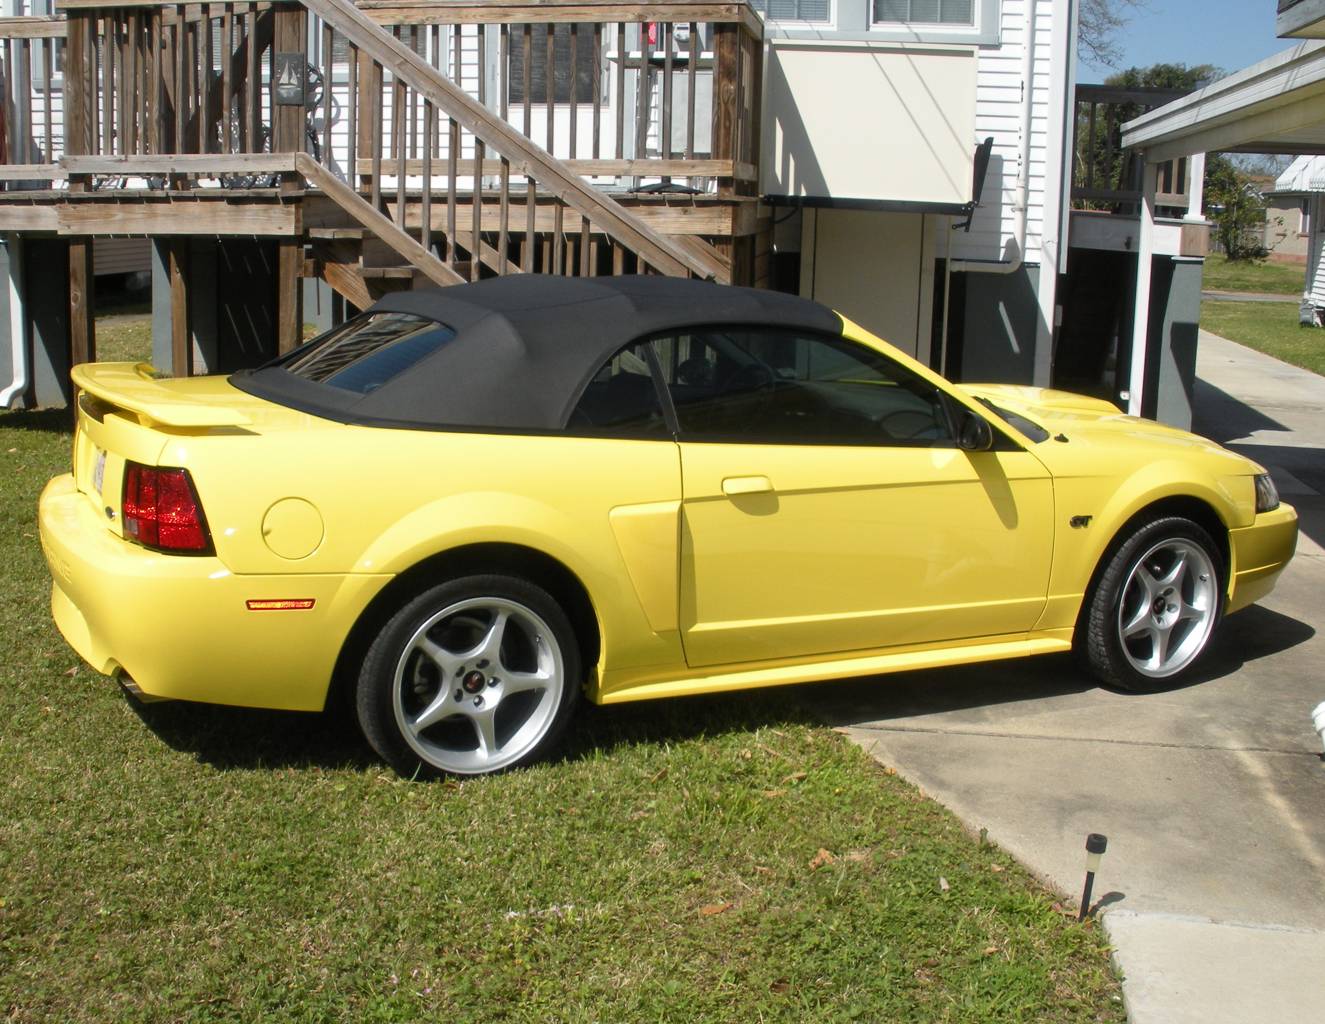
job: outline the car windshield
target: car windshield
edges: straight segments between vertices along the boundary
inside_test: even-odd
[[[1048,439],[1050,435],[1049,431],[1025,417],[997,405],[988,399],[977,396],[977,401],[989,410],[1014,427],[1027,438],[1036,443],[1042,442]]]
[[[312,340],[277,363],[290,373],[307,380],[362,394],[368,394],[435,351],[456,336],[452,328],[431,319],[404,313],[374,313],[360,316]]]

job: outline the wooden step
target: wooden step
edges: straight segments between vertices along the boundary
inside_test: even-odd
[[[305,232],[309,239],[322,240],[357,240],[361,241],[370,236],[371,232],[361,227],[311,227]]]

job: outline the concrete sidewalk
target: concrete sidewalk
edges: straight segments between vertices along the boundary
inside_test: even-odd
[[[1300,303],[1302,298],[1298,295],[1287,295],[1275,293],[1241,292],[1218,290],[1203,290],[1200,297],[1204,300],[1213,301],[1262,302],[1279,302]]]
[[[830,720],[865,747],[1066,893],[1081,893],[1086,833],[1103,831],[1111,841],[1094,889],[1122,971],[1129,1016],[1138,1024],[1319,1021],[1325,1014],[1325,764],[1308,716],[1325,695],[1325,637],[1318,634],[1325,610],[1325,379],[1202,332],[1199,351],[1196,429],[1267,465],[1303,519],[1298,554],[1269,599],[1227,619],[1198,681],[1176,691],[1135,697],[1099,689],[1066,656],[893,676],[824,688],[817,696],[828,703]]]

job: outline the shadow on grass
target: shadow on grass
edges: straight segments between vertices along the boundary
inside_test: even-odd
[[[184,702],[144,703],[126,694],[125,700],[143,722],[169,748],[193,755],[200,762],[219,769],[301,768],[364,769],[379,763],[352,720],[344,714],[271,711]]]
[[[183,702],[144,703],[126,694],[125,699],[143,723],[169,748],[192,755],[200,762],[219,769],[310,768],[361,770],[383,765],[361,735],[351,710],[339,708],[320,713],[268,711]],[[580,760],[638,744],[667,743],[812,720],[792,690],[754,690],[735,694],[680,698],[606,707],[584,704],[569,730],[556,761]]]
[[[45,433],[67,433],[73,429],[73,414],[71,409],[62,407],[53,407],[33,410],[17,410],[0,413],[0,428]]]
[[[1095,689],[1098,684],[1065,655],[722,694],[649,701],[604,707],[585,705],[565,738],[557,761],[576,761],[643,744],[665,744],[783,725],[827,722],[836,725],[940,713],[975,707],[988,707]],[[382,765],[361,735],[348,708],[316,713],[264,711],[179,702],[144,704],[126,696],[142,721],[167,745],[218,769],[311,768],[364,770]],[[1255,606],[1228,619],[1201,669],[1172,692],[1238,671],[1244,664],[1294,647],[1315,636],[1312,627],[1267,608]]]

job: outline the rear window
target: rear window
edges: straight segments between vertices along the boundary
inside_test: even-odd
[[[359,316],[307,343],[281,361],[283,368],[296,377],[365,395],[410,368],[454,338],[455,330],[434,320],[407,313],[371,313]]]

